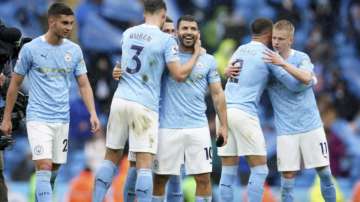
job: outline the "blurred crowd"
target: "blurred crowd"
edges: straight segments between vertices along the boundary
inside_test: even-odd
[[[200,23],[202,44],[208,52],[214,55],[218,64],[219,71],[222,75],[231,55],[239,45],[250,41],[249,23],[257,17],[267,17],[273,20],[287,19],[294,23],[296,29],[294,47],[309,54],[314,65],[318,82],[314,89],[328,139],[330,149],[331,167],[334,176],[339,180],[344,180],[351,188],[360,178],[360,31],[360,0],[193,0],[166,0],[169,16],[176,22],[177,18],[184,14],[193,14]],[[111,75],[115,62],[121,59],[120,41],[124,30],[143,21],[142,0],[64,0],[76,10],[77,29],[73,35],[73,40],[79,43],[83,50],[88,70],[88,75],[93,88],[97,106],[103,126],[106,126],[112,95],[117,85]],[[85,168],[92,170],[96,169],[97,161],[103,157],[103,136],[91,136],[86,109],[79,96],[75,86],[71,98],[70,149],[68,165],[64,165],[62,180],[67,182]],[[24,36],[35,37],[43,33],[46,27],[46,12],[51,0],[0,0],[0,17],[7,25],[20,28]],[[18,140],[13,149],[6,152],[5,159],[7,168],[6,173],[11,179],[28,181],[34,169],[31,163],[24,132],[19,132],[16,136]],[[272,107],[265,92],[262,101],[260,117],[268,148],[269,165],[272,170],[268,180],[269,185],[278,185],[279,179],[276,170],[275,133],[273,123]],[[214,111],[210,101],[208,101],[208,115],[211,128],[214,134]],[[309,175],[305,171],[299,179],[299,184],[309,185]],[[219,161],[215,159],[214,168],[214,180],[218,179],[220,171]],[[240,160],[239,172],[246,173],[249,169]]]

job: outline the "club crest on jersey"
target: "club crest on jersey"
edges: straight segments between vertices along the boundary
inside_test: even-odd
[[[205,66],[203,63],[199,62],[197,62],[195,66],[198,68],[204,68]]]
[[[64,60],[67,62],[71,62],[72,58],[72,57],[71,53],[67,52],[64,57]]]

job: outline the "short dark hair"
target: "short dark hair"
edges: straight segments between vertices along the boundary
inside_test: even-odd
[[[198,23],[195,18],[194,16],[190,15],[184,15],[180,17],[177,21],[177,28],[179,28],[181,21],[196,22],[198,25]]]
[[[168,23],[173,23],[173,20],[168,16],[166,16],[166,18],[165,22]]]
[[[61,15],[74,15],[74,14],[71,8],[65,4],[63,3],[54,3],[49,7],[48,12],[48,17],[52,16]]]
[[[144,3],[144,10],[145,12],[153,14],[154,13],[162,9],[166,10],[166,5],[164,1],[162,0],[145,0]]]
[[[266,18],[256,18],[251,24],[251,31],[252,35],[261,35],[269,31],[272,31],[273,24],[271,20]]]

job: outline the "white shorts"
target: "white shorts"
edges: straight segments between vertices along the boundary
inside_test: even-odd
[[[135,162],[136,162],[136,153],[129,151],[128,154],[128,161]]]
[[[143,152],[155,154],[157,150],[158,126],[158,114],[142,105],[135,102],[117,98],[114,98],[111,105],[111,109],[108,123],[107,128],[106,143],[106,147],[112,149],[124,149],[127,140],[129,137],[129,151],[136,152]]]
[[[255,155],[266,156],[266,147],[264,138],[258,118],[247,113],[239,109],[233,108],[227,109],[228,131],[228,139],[227,144],[222,147],[218,147],[218,156],[242,156]],[[219,120],[217,118],[217,129],[219,125]]]
[[[281,135],[277,137],[277,161],[278,171],[296,171],[300,170],[302,162],[305,168],[315,168],[329,165],[329,155],[328,146],[325,133],[323,127],[307,132],[293,135]]]
[[[185,163],[186,174],[189,175],[208,173],[212,172],[212,151],[210,134],[208,126],[203,128],[175,129],[160,129],[159,134],[159,141],[158,152],[155,157],[153,169],[156,174],[165,175],[180,175],[180,171],[181,165]]]
[[[58,164],[62,164],[66,163],[67,159],[68,145],[68,141],[69,123],[51,123],[32,121],[26,123],[28,138],[30,145],[32,153],[32,159],[37,160],[50,159],[54,163]]]

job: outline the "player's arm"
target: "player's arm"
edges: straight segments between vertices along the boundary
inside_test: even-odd
[[[186,79],[191,72],[194,65],[195,65],[198,58],[201,52],[201,42],[199,37],[194,46],[194,51],[192,56],[189,61],[188,61],[184,64],[180,64],[179,60],[174,61],[166,63],[169,70],[170,74],[176,81],[180,82],[186,80]]]
[[[227,142],[227,130],[228,132],[227,123],[227,112],[225,98],[224,92],[221,85],[221,82],[214,82],[209,85],[209,87],[211,95],[214,105],[215,110],[219,118],[220,122],[220,127],[218,131],[218,136],[222,136],[224,139],[224,146]]]
[[[116,64],[113,69],[112,75],[114,80],[120,80],[121,77],[123,73],[123,69],[122,71],[121,66],[119,62],[117,60]]]
[[[297,68],[293,65],[287,62],[277,53],[270,50],[268,50],[264,52],[264,58],[265,62],[280,66],[281,67],[291,75],[304,84],[307,85],[311,83],[313,79],[313,75],[312,71],[309,71],[307,67],[303,68]],[[307,65],[312,65],[309,61]]]
[[[94,102],[94,98],[91,86],[90,85],[88,78],[86,74],[81,74],[76,77],[80,92],[82,98],[90,114],[90,120],[92,131],[93,132],[97,132],[100,128],[100,123],[98,118],[97,115]]]
[[[311,87],[316,83],[316,79],[315,76],[311,76],[309,81],[309,75],[314,75],[311,73],[313,72],[303,68],[297,68],[294,66],[286,62],[284,62],[282,58],[276,53],[270,57],[269,55],[265,55],[263,60],[271,65],[270,67],[271,71],[278,80],[282,83],[290,90],[294,92],[300,92],[305,90]],[[280,66],[281,64],[286,65],[286,68],[291,68],[291,72],[287,71],[284,67]],[[300,79],[293,75],[294,74],[299,76],[303,78]],[[285,63],[287,64],[283,64],[283,62]],[[290,73],[292,72],[293,74]]]
[[[240,59],[238,57],[239,53],[238,52],[239,49],[237,49],[232,55],[230,59],[226,68],[225,69],[224,74],[226,78],[233,78],[237,77],[240,73],[242,68],[242,64],[239,63]]]
[[[7,135],[10,135],[12,130],[11,115],[12,112],[17,98],[18,92],[23,81],[24,77],[24,76],[13,72],[9,87],[7,91],[6,99],[6,103],[4,112],[3,119],[1,126],[1,130]]]

